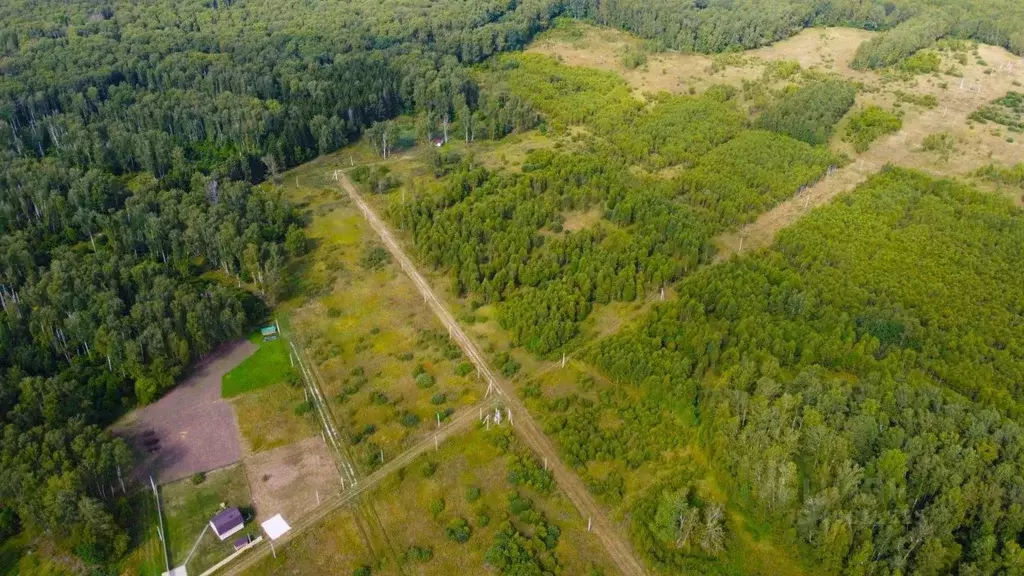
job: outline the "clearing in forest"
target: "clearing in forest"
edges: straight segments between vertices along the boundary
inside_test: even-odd
[[[289,317],[296,336],[322,379],[327,402],[337,418],[345,442],[350,444],[355,466],[368,472],[379,467],[381,450],[386,460],[402,451],[482,396],[474,371],[415,292],[411,283],[396,265],[348,199],[328,189],[320,170],[295,173],[285,180],[289,185],[297,178],[299,186],[288,186],[286,193],[310,215],[311,222],[307,229],[314,250],[297,265],[294,306]]]
[[[666,52],[649,54],[645,64],[630,69],[620,58],[625,47],[643,45],[642,41],[622,32],[570,22],[543,35],[528,51],[552,56],[568,65],[589,67],[614,72],[626,79],[638,95],[662,91],[701,94],[713,86],[725,84],[741,89],[741,104],[748,107],[754,104],[745,98],[754,83],[777,89],[785,82],[765,80],[782,63],[797,63],[801,69],[839,76],[862,85],[854,108],[876,105],[901,112],[902,129],[875,142],[866,152],[858,153],[841,141],[845,125],[841,124],[830,146],[850,156],[853,160],[830,176],[761,215],[756,221],[714,238],[720,259],[739,251],[766,247],[779,230],[791,224],[808,211],[857,186],[888,163],[947,176],[966,176],[991,163],[1012,165],[1024,157],[1024,139],[994,124],[982,125],[971,120],[972,114],[1024,83],[1024,61],[1000,47],[979,44],[973,53],[942,51],[938,71],[956,71],[956,75],[940,72],[915,75],[891,71],[869,72],[854,70],[849,66],[860,43],[874,35],[870,31],[842,28],[808,29],[769,47],[732,54],[711,56]],[[947,149],[937,149],[926,139],[946,133],[950,142]],[[1012,192],[1015,201],[1021,202],[1020,192]]]
[[[195,367],[192,374],[157,402],[132,412],[114,427],[116,431],[128,438],[141,460],[136,469],[143,480],[150,474],[161,484],[236,463],[241,455],[238,424],[231,404],[221,398],[221,383],[223,375],[239,365],[255,351],[256,347],[248,341],[243,340],[222,346],[210,354]]]

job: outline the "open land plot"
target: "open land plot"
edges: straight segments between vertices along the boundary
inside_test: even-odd
[[[171,564],[175,566],[183,564],[195,546],[195,551],[187,565],[190,573],[201,573],[232,553],[234,541],[246,534],[259,535],[259,530],[245,469],[241,464],[205,473],[204,479],[196,485],[191,478],[163,485],[160,490]],[[238,507],[241,511],[246,523],[242,531],[224,541],[220,541],[212,529],[208,529],[210,519],[224,507]]]
[[[323,500],[339,491],[341,486],[335,462],[320,435],[247,457],[245,463],[253,501],[256,506],[258,520],[263,521],[279,513],[287,520],[300,518],[318,505],[318,497]]]
[[[534,538],[536,557],[549,565],[558,566],[564,574],[614,573],[613,568],[596,538],[587,533],[586,523],[543,471],[543,465],[522,449],[506,427],[492,426],[488,431],[481,428],[458,437],[442,446],[439,452],[426,455],[382,485],[372,496],[394,546],[405,552],[404,572],[417,575],[479,573],[484,566],[495,570],[501,554],[503,537],[514,532],[527,539]],[[460,543],[450,535],[451,527],[464,519],[469,528],[468,540]],[[559,534],[546,543],[540,543],[544,534]],[[418,551],[430,550],[429,558],[417,556]],[[524,478],[536,478],[531,487]]]
[[[261,574],[351,573],[360,566],[371,566],[374,574],[476,574],[488,570],[497,571],[506,537],[519,539],[522,554],[564,574],[613,574],[613,570],[597,540],[586,532],[586,523],[551,483],[550,478],[534,482],[537,488],[522,483],[522,478],[545,478],[541,464],[525,456],[507,428],[492,426],[489,431],[480,428],[450,440],[437,451],[422,457],[391,476],[367,497],[376,511],[393,556],[383,549],[369,550],[358,519],[349,509],[339,510],[317,528],[279,550],[277,560],[269,558],[250,573]]]
[[[259,575],[288,575],[327,574],[348,575],[361,566],[371,566],[374,575],[397,574],[396,572],[381,568],[370,547],[366,545],[356,514],[350,508],[342,508],[333,513],[302,536],[276,552],[276,557],[269,556],[248,570],[246,574]]]
[[[230,371],[225,374],[222,380],[221,396],[225,398],[231,398],[246,392],[298,378],[298,374],[291,365],[287,343],[282,337],[269,341],[261,341],[261,336],[257,332],[248,339],[257,347],[255,352]]]
[[[155,403],[132,412],[113,428],[119,434],[125,436],[142,457],[135,471],[143,477],[151,474],[160,484],[189,477],[194,474],[223,467],[237,462],[241,455],[238,427],[234,411],[229,403],[221,399],[221,380],[224,375],[248,357],[257,349],[250,341],[238,341],[218,348],[198,364],[192,374],[165,396]]]
[[[274,449],[316,435],[319,429],[313,412],[309,409],[299,373],[294,368],[287,341],[282,337],[264,343],[258,332],[249,339],[258,349],[223,377],[222,395],[229,399],[236,413],[245,453],[250,454]]]
[[[347,440],[353,445],[354,464],[368,471],[379,465],[381,449],[389,457],[400,452],[460,409],[475,403],[484,393],[472,369],[419,297],[409,279],[394,265],[356,209],[323,181],[332,164],[320,165],[313,174],[299,170],[283,177],[288,196],[305,206],[310,220],[307,232],[316,247],[301,265],[302,282],[296,286],[298,301],[308,297],[304,303],[292,302],[289,318],[299,343],[303,346],[324,381],[324,392]]]
[[[243,450],[245,454],[260,453],[292,444],[314,436],[319,437],[319,428],[313,411],[306,411],[304,407],[305,399],[303,388],[282,383],[277,384],[246,393],[231,399],[231,403],[237,415],[239,427],[243,442]]]

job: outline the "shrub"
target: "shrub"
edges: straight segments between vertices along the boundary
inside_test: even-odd
[[[481,489],[475,486],[471,486],[466,488],[465,494],[466,501],[470,503],[477,501],[481,496]]]
[[[851,118],[843,140],[852,144],[857,152],[865,152],[875,140],[884,135],[899,131],[902,127],[902,119],[895,115],[877,106],[869,106],[856,114]]]
[[[434,518],[436,518],[444,511],[446,507],[446,502],[441,498],[433,500],[429,503],[428,508],[429,511]]]
[[[403,412],[400,418],[400,421],[402,425],[408,428],[414,428],[419,426],[421,419],[417,414],[410,412]]]
[[[922,149],[925,151],[938,153],[942,158],[947,159],[956,150],[956,139],[951,134],[945,133],[938,133],[927,136],[922,143]]]
[[[409,560],[421,563],[429,562],[433,557],[434,553],[432,547],[426,546],[427,547],[410,546],[406,553],[406,556]]]
[[[507,377],[511,377],[517,373],[521,367],[520,363],[513,358],[506,352],[496,355],[495,361],[503,375]]]
[[[193,485],[198,485],[204,482],[206,478],[205,473],[201,472],[195,474],[191,477],[191,481]]]
[[[446,533],[448,538],[453,541],[461,544],[466,542],[471,538],[472,530],[468,522],[462,518],[456,518],[449,522],[446,528]]]
[[[434,462],[426,462],[421,469],[421,474],[424,478],[428,478],[433,476],[436,472],[438,468],[438,464]]]
[[[295,257],[303,255],[308,251],[308,241],[303,229],[292,224],[290,225],[285,238],[285,249],[291,256]]]
[[[465,376],[469,374],[473,371],[473,365],[468,362],[461,362],[456,368],[455,373],[459,376]]]
[[[357,445],[360,443],[366,438],[376,432],[376,426],[373,424],[367,424],[361,431],[353,435],[351,442],[353,445]]]
[[[358,567],[353,571],[352,576],[372,576],[372,568],[366,565],[363,565]]]
[[[447,401],[447,397],[446,393],[442,392],[438,392],[433,395],[430,400],[431,404],[435,405],[439,405],[443,404]]]
[[[938,53],[928,50],[922,50],[901,61],[898,67],[904,71],[915,74],[929,74],[939,70],[941,59]]]
[[[490,524],[491,518],[488,512],[484,510],[479,510],[476,515],[476,523],[478,527],[482,528],[486,527]]]
[[[431,375],[426,373],[422,373],[415,377],[415,382],[418,387],[422,389],[428,389],[434,386],[436,382],[435,378]]]
[[[312,402],[308,400],[304,400],[296,405],[294,409],[294,414],[297,416],[303,416],[311,411],[313,408]]]
[[[384,247],[379,245],[374,245],[365,251],[360,260],[360,265],[365,269],[370,270],[375,269],[390,261],[390,255]]]

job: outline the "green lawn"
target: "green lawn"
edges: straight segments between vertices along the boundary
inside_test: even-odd
[[[204,481],[196,486],[189,478],[160,487],[172,566],[179,565],[185,560],[211,518],[220,510],[220,504],[240,508],[245,516],[250,516],[243,531],[222,543],[210,529],[203,534],[195,553],[188,563],[189,572],[199,574],[233,552],[233,541],[247,533],[257,532],[249,485],[243,467],[238,465],[207,473]]]
[[[282,338],[268,342],[262,342],[258,334],[250,340],[260,346],[256,352],[224,376],[222,380],[222,397],[230,398],[252,390],[287,381],[294,372],[289,357],[289,352],[287,342]]]

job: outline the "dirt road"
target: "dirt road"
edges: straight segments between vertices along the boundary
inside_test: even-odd
[[[356,485],[347,485],[346,489],[325,499],[320,506],[298,520],[292,520],[291,530],[275,542],[275,547],[280,548],[288,542],[302,535],[336,510],[355,501],[361,496],[374,488],[390,475],[409,465],[424,453],[433,450],[454,434],[477,423],[479,419],[479,413],[494,409],[501,401],[496,395],[476,405],[463,410],[453,417],[450,422],[435,433],[424,438],[409,449],[362,479]],[[268,544],[260,544],[250,553],[243,556],[220,574],[229,575],[240,575],[273,552]]]
[[[540,457],[548,461],[555,480],[582,516],[592,522],[592,530],[604,547],[622,575],[637,576],[646,574],[644,567],[634,556],[630,547],[620,536],[593,499],[580,478],[562,462],[550,440],[546,437],[508,384],[497,377],[473,341],[467,336],[458,323],[413,264],[397,241],[392,236],[389,229],[365,201],[343,172],[337,171],[339,182],[380,237],[388,250],[417,287],[426,302],[449,331],[451,337],[474,364],[488,383],[489,390],[495,390],[506,408],[512,411],[513,427],[524,443]]]

